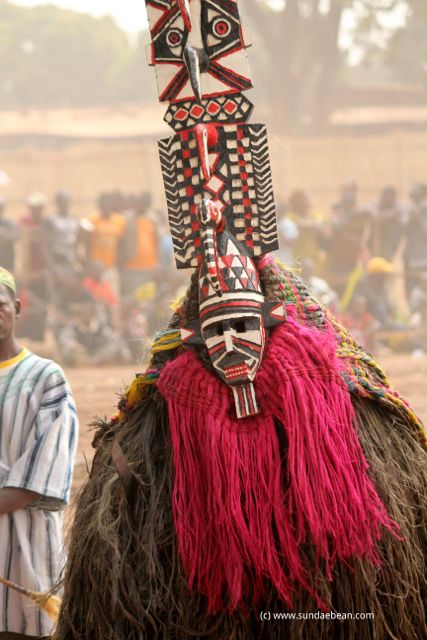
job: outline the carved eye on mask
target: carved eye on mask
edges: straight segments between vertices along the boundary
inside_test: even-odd
[[[211,30],[213,35],[218,38],[224,38],[228,36],[231,32],[232,26],[229,20],[222,18],[216,18],[211,24]]]
[[[203,332],[206,338],[209,338],[217,336],[223,336],[226,329],[230,327],[236,334],[244,334],[250,331],[259,329],[259,322],[258,318],[248,317],[249,318],[237,319],[227,322],[217,322],[205,328]]]
[[[206,25],[204,32],[204,41],[205,47],[210,59],[223,55],[228,51],[233,51],[237,49],[243,49],[244,45],[241,35],[240,23],[230,9],[230,12],[223,8],[219,9],[217,5],[210,0],[205,0],[202,6],[202,24]]]
[[[173,49],[182,45],[184,38],[184,34],[179,29],[175,28],[169,30],[166,36],[166,41],[168,46],[172,49]]]
[[[183,50],[186,44],[188,37],[188,33],[185,29],[182,17],[179,15],[175,15],[169,20],[167,24],[157,31],[153,37],[154,63],[182,63]]]

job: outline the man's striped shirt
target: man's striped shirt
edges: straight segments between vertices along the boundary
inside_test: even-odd
[[[69,500],[74,459],[77,444],[78,424],[76,409],[69,386],[62,370],[56,363],[39,357],[24,349],[15,359],[0,363],[0,486],[26,489],[40,494],[41,499],[28,507],[9,514],[0,515],[0,575],[31,590],[45,591],[51,588],[58,578],[64,562],[61,509]],[[53,623],[30,600],[0,585],[0,631],[9,631],[34,636],[44,635],[50,632]]]

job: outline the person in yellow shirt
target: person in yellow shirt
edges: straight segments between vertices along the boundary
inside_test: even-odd
[[[113,211],[111,200],[109,195],[105,193],[100,195],[98,202],[98,212],[93,214],[89,217],[88,257],[91,262],[100,262],[106,269],[117,268],[118,264],[119,250],[120,244],[125,232],[125,220],[122,214]]]
[[[126,221],[123,215],[114,210],[111,194],[103,193],[98,198],[98,211],[81,221],[81,239],[85,248],[86,260],[87,264],[95,262],[101,264],[104,269],[105,278],[110,284],[116,296],[120,293],[119,271],[120,253],[121,247],[126,230]]]
[[[159,240],[155,222],[156,212],[153,211],[151,194],[148,192],[144,192],[136,199],[135,206],[135,217],[132,225],[135,235],[135,241],[132,254],[125,263],[122,275],[122,288],[126,294],[133,294],[136,289],[141,285],[152,279],[155,271],[159,266],[160,259],[159,252]]]
[[[325,214],[318,210],[314,210],[311,206],[309,198],[306,192],[302,190],[296,190],[289,195],[288,204],[288,217],[298,226],[299,234],[294,244],[294,257],[298,261],[308,258],[312,259],[318,268],[324,261],[324,246],[328,231],[327,220]]]

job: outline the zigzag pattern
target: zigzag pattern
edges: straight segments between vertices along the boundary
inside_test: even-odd
[[[158,144],[160,160],[168,209],[168,215],[171,234],[175,251],[175,255],[177,268],[187,268],[191,266],[197,266],[196,250],[194,244],[190,236],[183,235],[184,221],[184,213],[181,206],[181,199],[179,195],[177,175],[177,163],[178,153],[181,149],[181,145],[179,136],[172,136],[170,138],[159,140]]]
[[[263,252],[269,252],[278,249],[277,224],[276,213],[269,155],[267,129],[265,125],[248,125],[250,136],[255,185],[260,224],[261,241]]]

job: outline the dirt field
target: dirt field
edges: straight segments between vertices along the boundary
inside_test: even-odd
[[[67,374],[73,389],[77,404],[81,423],[81,430],[75,478],[76,485],[80,484],[86,475],[86,467],[92,459],[92,451],[91,443],[93,432],[88,426],[92,421],[94,416],[109,416],[114,414],[119,392],[133,379],[134,371],[130,366],[105,369],[67,369]],[[380,360],[394,386],[411,404],[416,413],[427,423],[427,356],[416,358],[406,355],[383,355]]]

